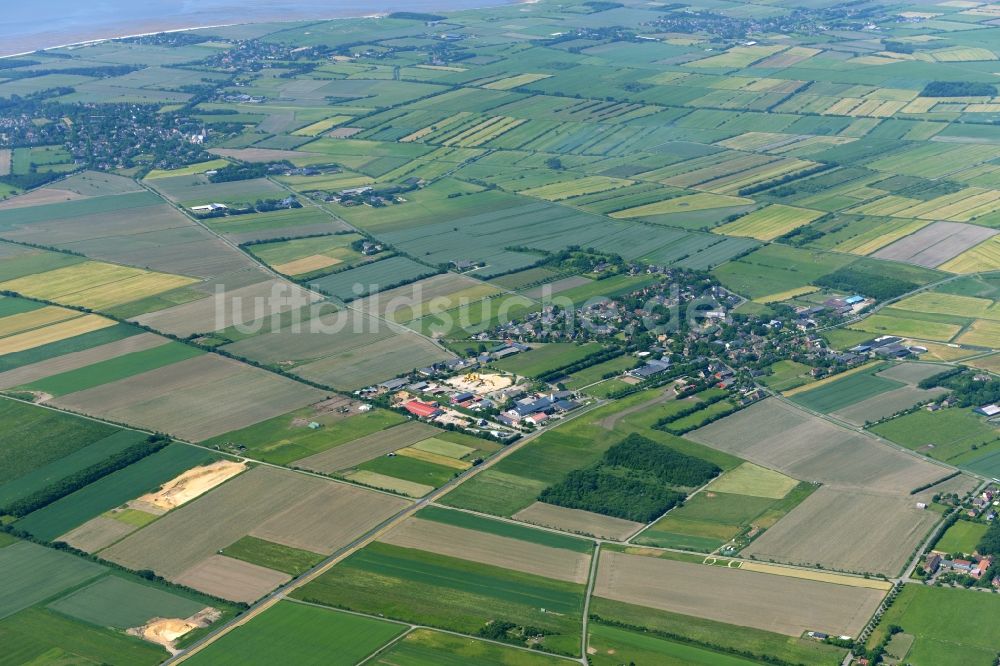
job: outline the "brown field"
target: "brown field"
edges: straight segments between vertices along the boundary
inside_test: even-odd
[[[159,514],[172,510],[198,497],[247,469],[246,463],[223,459],[212,463],[190,469],[164,484],[159,490],[141,496],[134,500],[135,507],[144,510],[148,507],[152,509],[150,513]]]
[[[166,515],[103,552],[103,557],[134,569],[149,568],[168,578],[177,576],[248,534],[267,520],[294,506],[328,486],[332,482],[298,473],[265,466],[253,469],[179,509]]]
[[[12,152],[10,148],[0,149],[0,176],[6,176],[10,174],[12,162]]]
[[[323,157],[316,153],[312,153],[288,150],[257,148],[227,149],[225,148],[212,148],[209,152],[221,157],[232,158],[247,162],[265,162],[278,161],[288,159],[298,159],[317,156]]]
[[[889,417],[898,412],[912,407],[919,403],[939,397],[949,391],[940,387],[928,390],[920,389],[914,386],[905,386],[856,403],[830,414],[854,425],[863,425],[867,422]]]
[[[996,230],[973,225],[951,222],[936,222],[875,252],[872,257],[900,261],[933,268],[942,264],[998,233]]]
[[[63,541],[80,550],[93,553],[123,538],[138,528],[133,525],[102,515],[94,518],[61,536],[56,540]]]
[[[640,523],[581,510],[562,507],[540,502],[536,502],[513,515],[514,519],[529,523],[575,533],[615,540],[625,540],[644,526]]]
[[[797,637],[809,629],[838,635],[857,635],[867,622],[884,595],[883,591],[722,567],[712,567],[677,561],[608,551],[601,554],[594,594],[600,597],[742,626],[746,626]]]
[[[36,330],[14,335],[0,340],[0,355],[31,349],[39,346],[73,337],[89,332],[115,325],[116,321],[92,314],[88,314],[55,324]]]
[[[560,580],[582,584],[587,582],[590,564],[590,555],[563,549],[555,548],[418,518],[411,518],[378,540],[402,547],[417,549]]]
[[[256,565],[220,555],[212,555],[174,578],[174,582],[199,590],[205,593],[234,601],[250,603],[260,598],[278,586],[290,580],[292,576]]]
[[[370,529],[394,515],[410,504],[408,500],[340,483],[328,483],[320,491],[303,498],[300,502],[266,521],[252,531],[252,535],[262,539],[313,552],[328,554],[346,546]]]
[[[452,354],[433,342],[410,332],[401,332],[397,335],[357,348],[332,354],[318,361],[300,366],[294,371],[301,377],[340,388],[351,390],[370,385],[400,373],[452,358]]]
[[[742,554],[762,560],[770,560],[803,565],[820,565],[824,568],[852,572],[863,572],[896,576],[916,547],[939,518],[937,513],[915,508],[917,498],[910,496],[894,496],[821,487],[784,518],[753,542]],[[858,535],[857,538],[845,538],[845,535]]]
[[[36,381],[57,374],[73,370],[129,353],[153,348],[167,343],[168,339],[152,333],[143,333],[137,335],[79,352],[74,352],[5,372],[0,373],[0,388],[9,388]]]
[[[206,354],[127,378],[57,398],[53,403],[80,412],[173,434],[190,441],[198,441],[241,428],[319,401],[326,396],[324,392],[234,360],[212,354]]]
[[[161,331],[183,337],[195,333],[206,333],[226,328],[237,323],[248,324],[254,321],[292,309],[292,303],[275,301],[273,305],[268,299],[274,293],[286,296],[294,294],[302,298],[301,306],[315,301],[318,297],[286,280],[268,279],[264,273],[258,272],[259,280],[251,284],[226,290],[222,299],[223,303],[221,312],[218,298],[213,294],[203,299],[135,317],[134,321]]]
[[[87,197],[78,193],[68,190],[53,188],[41,188],[0,202],[0,210],[15,209],[82,199]],[[0,150],[0,162],[2,162],[2,150]],[[0,164],[0,175],[2,175],[2,164]]]
[[[858,489],[876,488],[885,493],[907,494],[914,488],[948,475],[947,469],[899,451],[869,436],[841,427],[773,398],[755,404],[731,416],[688,434],[688,438],[802,480]]]
[[[295,466],[327,474],[343,469],[347,469],[382,455],[411,445],[440,433],[437,429],[423,423],[412,421],[351,441],[328,450],[296,461]]]

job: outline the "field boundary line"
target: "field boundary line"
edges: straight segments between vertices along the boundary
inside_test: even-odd
[[[587,657],[589,642],[589,612],[590,604],[598,573],[599,562],[601,551],[601,543],[598,541],[591,557],[591,565],[586,589],[584,599],[584,605],[582,617],[581,662],[585,666],[590,663]]]

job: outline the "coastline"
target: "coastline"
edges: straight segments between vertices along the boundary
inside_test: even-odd
[[[63,43],[32,48],[17,52],[0,54],[0,59],[23,57],[36,53],[60,49],[79,48],[116,40],[142,37],[154,35],[233,27],[237,26],[269,23],[278,24],[285,24],[339,20],[383,18],[394,11],[403,11],[398,9],[391,9],[359,15],[348,8],[346,14],[302,16],[294,18],[268,18],[263,16],[256,20],[190,25],[175,25],[178,21],[183,22],[182,17],[165,17],[136,23],[144,27],[137,27],[138,32],[133,32],[88,38],[78,38],[72,35],[65,37],[71,41]],[[540,0],[483,0],[481,5],[452,9],[434,9],[430,7],[424,7],[413,10],[422,12],[439,11],[451,13],[508,6],[520,4],[535,4]],[[93,32],[100,32],[100,26],[95,26]]]

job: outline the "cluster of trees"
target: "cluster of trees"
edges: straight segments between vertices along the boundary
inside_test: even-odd
[[[61,479],[44,488],[12,502],[5,507],[0,512],[20,517],[46,506],[116,471],[124,468],[162,449],[170,442],[165,435],[152,435],[144,441],[129,447],[101,461]]]
[[[620,474],[599,466],[572,471],[563,481],[542,491],[538,499],[547,503],[645,523],[655,519],[684,500],[685,494],[670,489],[641,475],[635,474]]]
[[[985,96],[992,97],[997,95],[997,89],[993,84],[985,83],[950,81],[934,81],[927,83],[919,96],[928,97],[976,97]]]
[[[572,471],[559,483],[543,490],[538,500],[563,507],[579,509],[639,522],[649,522],[683,502],[685,494],[672,489],[670,485],[694,487],[701,485],[722,471],[712,463],[682,453],[634,433],[606,451],[600,462],[587,468]]]
[[[839,291],[854,292],[860,293],[878,300],[886,300],[894,298],[916,289],[918,285],[908,281],[880,274],[870,273],[861,268],[854,266],[848,266],[814,280],[815,285]]]
[[[951,390],[951,400],[961,407],[979,406],[993,403],[1000,402],[1000,382],[991,379],[977,380],[976,376],[982,374],[964,367],[956,367],[934,375],[919,382],[918,387],[925,388],[943,387]]]
[[[492,620],[478,630],[478,636],[491,640],[520,644],[524,644],[532,640],[536,640],[552,633],[544,629],[529,625],[521,625],[513,622],[501,620]]]
[[[273,162],[252,163],[244,164],[233,164],[219,169],[209,176],[210,182],[219,183],[246,180],[264,177],[275,170],[295,168],[289,162],[285,161]]]

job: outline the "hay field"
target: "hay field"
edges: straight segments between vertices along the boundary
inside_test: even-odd
[[[628,219],[640,217],[699,211],[720,208],[727,208],[753,205],[753,200],[747,198],[708,193],[697,193],[642,205],[611,213],[610,217],[617,219]]]
[[[796,637],[809,629],[839,635],[857,635],[867,622],[884,595],[883,591],[722,567],[711,567],[685,562],[606,551],[601,554],[594,594],[599,597],[722,622],[761,629]]]
[[[524,73],[494,81],[483,86],[488,89],[505,91],[522,86],[551,77],[553,74],[535,73]]]
[[[969,273],[987,271],[1000,270],[1000,237],[995,236],[970,249],[938,267],[942,270],[957,273]]]
[[[212,595],[238,602],[250,603],[262,597],[275,588],[289,581],[292,577],[287,574],[236,559],[218,555],[212,555],[175,577],[172,581]]]
[[[373,458],[404,448],[433,437],[441,431],[418,421],[412,421],[362,437],[311,456],[296,461],[295,466],[326,474],[353,467]]]
[[[89,261],[0,283],[0,289],[18,292],[27,296],[82,307],[100,309],[138,300],[198,282],[194,278],[148,271],[94,261]]]
[[[123,538],[137,529],[137,527],[104,515],[100,515],[64,534],[59,536],[58,540],[63,541],[76,548],[85,552],[94,553]]]
[[[31,349],[116,325],[116,321],[94,314],[88,314],[47,326],[43,328],[29,331],[0,339],[0,355],[10,354]]]
[[[7,337],[22,332],[39,328],[80,316],[78,311],[68,309],[55,306],[44,306],[35,309],[13,314],[0,318],[0,337]]]
[[[772,204],[751,213],[732,222],[713,229],[714,233],[730,235],[751,237],[763,241],[769,241],[807,224],[823,216],[823,212],[779,204]]]
[[[750,463],[744,463],[718,477],[707,486],[706,490],[711,491],[774,499],[784,498],[798,483],[798,481],[775,471]]]
[[[768,399],[686,435],[690,439],[781,472],[797,479],[856,489],[877,488],[882,492],[906,495],[912,489],[948,475],[947,469],[900,452],[868,436],[843,428],[775,399]]]
[[[230,359],[212,354],[200,356],[96,387],[58,397],[53,404],[80,412],[171,433],[188,440],[197,441],[247,426],[321,400],[326,395],[321,391]],[[184,419],[178,420],[177,414],[184,414]]]
[[[407,480],[368,470],[353,470],[343,474],[343,478],[367,486],[412,498],[421,498],[434,490],[435,486]]]
[[[554,579],[583,584],[587,582],[590,564],[590,556],[586,554],[548,546],[420,518],[412,518],[379,539],[379,541],[406,548],[412,548]]]
[[[821,487],[789,514],[743,550],[743,556],[802,565],[820,565],[824,568],[852,572],[864,572],[897,576],[913,551],[940,517],[937,513],[915,508],[917,498],[910,496],[892,496],[870,492]]]
[[[536,502],[512,515],[513,518],[524,522],[578,534],[584,534],[614,540],[625,540],[644,526],[641,523],[603,515],[587,511],[557,506],[541,502]]]
[[[1000,321],[976,320],[957,340],[958,343],[984,347],[995,349],[1000,347]]]
[[[153,348],[167,343],[168,339],[152,333],[143,333],[78,352],[72,352],[0,373],[0,388],[9,388],[25,384],[58,374],[74,370],[126,354]]]

